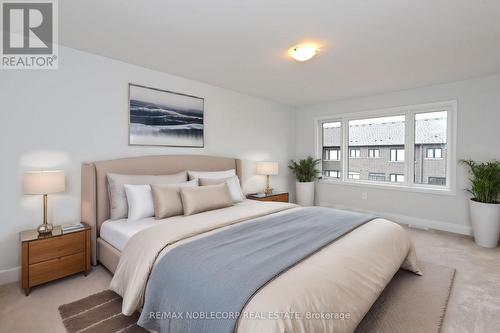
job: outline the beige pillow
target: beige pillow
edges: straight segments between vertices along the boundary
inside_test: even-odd
[[[164,219],[172,216],[183,215],[184,212],[180,192],[181,187],[193,187],[198,186],[198,181],[199,180],[195,179],[188,182],[179,184],[163,184],[151,185],[154,207],[154,213],[156,219]]]
[[[109,198],[110,204],[110,218],[113,220],[127,218],[128,214],[128,206],[124,184],[134,185],[157,184],[176,184],[188,181],[187,180],[187,172],[184,171],[179,173],[170,175],[133,175],[110,173],[107,174]]]
[[[229,191],[233,202],[236,203],[243,201],[245,197],[244,197],[239,180],[237,176],[234,176],[226,178],[199,178],[199,185],[203,186],[220,184],[225,182],[228,186]]]
[[[227,184],[223,183],[224,184],[213,185],[198,187],[185,187],[181,188],[181,195],[184,213],[184,215],[190,215],[206,211],[232,206],[233,204]]]
[[[189,170],[187,171],[189,179],[202,178],[226,178],[236,176],[236,170],[234,169],[228,169],[230,170],[220,171],[193,171]]]

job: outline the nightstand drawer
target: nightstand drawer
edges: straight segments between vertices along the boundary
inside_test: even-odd
[[[63,277],[76,273],[81,272],[85,270],[85,251],[80,253],[74,254],[34,264],[29,266],[29,285],[33,286]]]
[[[288,194],[278,194],[280,195],[276,195],[268,197],[262,199],[262,201],[270,201],[283,202],[287,202],[289,201]]]
[[[29,243],[29,265],[36,263],[77,253],[85,251],[85,233],[80,232],[73,233],[47,239],[34,241]]]

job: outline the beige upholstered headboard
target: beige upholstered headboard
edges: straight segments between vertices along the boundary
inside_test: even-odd
[[[163,175],[175,173],[186,170],[201,171],[219,171],[231,169],[236,169],[236,172],[242,182],[242,169],[241,160],[237,159],[221,157],[197,155],[165,155],[163,156],[147,156],[126,158],[88,163],[82,164],[82,198],[81,207],[82,221],[88,223],[92,228],[92,263],[96,264],[96,240],[99,235],[99,231],[101,224],[109,218],[110,211],[107,184],[107,173],[133,174],[152,175]]]

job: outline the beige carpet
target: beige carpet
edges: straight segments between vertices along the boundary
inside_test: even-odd
[[[407,271],[399,270],[365,317],[358,327],[355,333],[398,333],[402,332],[409,333],[439,333],[441,329],[455,275],[455,269],[420,261],[419,264],[424,276],[417,276]]]
[[[453,282],[455,270],[447,267],[421,262],[420,266],[425,275],[418,276],[403,270],[398,271],[390,283],[365,317],[356,332],[361,333],[398,333],[402,332],[411,333],[438,333],[441,327]],[[107,290],[71,303],[62,305],[59,309],[64,325],[69,333],[85,332],[89,333],[148,332],[135,324],[139,315],[138,311],[129,317],[121,314],[121,297],[111,291]]]
[[[415,243],[419,260],[457,269],[452,291],[442,329],[442,333],[495,333],[500,331],[500,249],[486,249],[476,246],[470,238],[437,232],[409,229],[410,234]],[[91,273],[86,277],[80,274],[33,288],[31,294],[26,298],[17,282],[0,286],[0,332],[41,333],[66,333],[58,309],[61,304],[66,304],[108,288],[111,276],[101,265],[93,268]]]

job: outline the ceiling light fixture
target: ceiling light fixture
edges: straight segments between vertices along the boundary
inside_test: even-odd
[[[290,48],[288,52],[291,57],[298,61],[306,61],[310,59],[314,56],[319,52],[319,48],[317,45],[309,44],[300,44],[302,45],[297,45]]]

